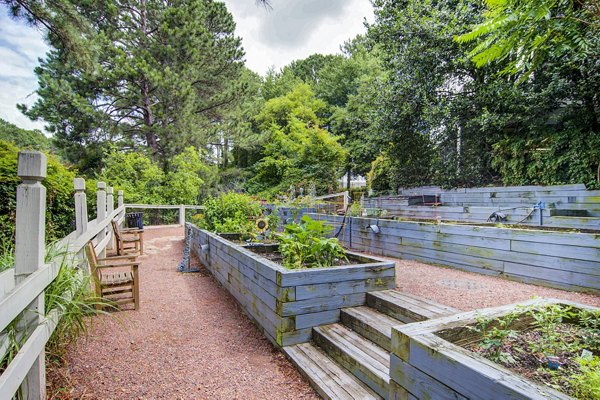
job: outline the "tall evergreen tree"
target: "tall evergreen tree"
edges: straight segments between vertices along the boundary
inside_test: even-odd
[[[235,24],[224,4],[210,0],[172,1],[167,3],[157,0],[116,0],[91,5],[83,11],[88,19],[95,21],[94,26],[97,32],[94,43],[100,50],[95,68],[90,72],[82,70],[75,65],[66,63],[62,47],[51,53],[36,71],[40,83],[39,100],[32,108],[24,111],[32,118],[40,117],[47,121],[59,140],[58,145],[70,146],[74,142],[83,154],[94,144],[110,141],[122,147],[144,148],[166,164],[170,157],[180,152],[188,145],[202,145],[207,141],[203,134],[229,104],[234,103],[241,89],[236,83],[244,62],[240,39],[234,35]]]

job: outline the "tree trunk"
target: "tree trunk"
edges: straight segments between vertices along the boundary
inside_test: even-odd
[[[158,150],[158,144],[157,137],[153,129],[154,121],[154,117],[151,108],[150,85],[146,77],[142,76],[140,87],[141,87],[142,109],[144,124],[146,128],[145,133],[147,145],[150,148],[155,152]],[[140,16],[140,28],[143,33],[147,35],[147,25],[146,2],[145,0],[140,0],[139,14]]]
[[[351,173],[352,171],[350,167],[348,167],[346,171],[347,177],[347,190],[350,191],[351,189]]]
[[[228,149],[229,143],[228,138],[224,138],[223,153],[222,155],[223,159],[223,166],[225,170],[228,166]]]

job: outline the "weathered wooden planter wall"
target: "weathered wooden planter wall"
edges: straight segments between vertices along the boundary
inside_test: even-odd
[[[305,270],[288,270],[275,263],[231,242],[191,224],[187,224],[191,234],[191,249],[214,276],[238,301],[246,312],[261,328],[270,341],[280,347],[310,341],[312,327],[339,321],[340,309],[365,304],[366,292],[395,288],[395,267],[393,262],[363,257],[364,264],[332,268],[324,268]]]
[[[502,317],[516,310],[518,305],[510,305],[469,312],[411,324],[397,326],[392,329],[392,349],[390,357],[390,398],[395,399],[524,399],[570,399],[572,398],[546,386],[530,381],[503,367],[455,344],[445,338],[439,331],[447,331],[473,324],[482,315],[488,318]],[[560,300],[544,299],[535,299],[520,304],[519,306],[551,304],[567,304],[577,308],[593,309],[583,305]]]
[[[562,228],[595,229],[600,230],[600,191],[586,190],[585,185],[577,185],[505,187],[488,187],[450,190],[433,187],[402,189],[399,196],[386,196],[363,199],[362,206],[368,209],[385,209],[390,216],[418,219],[440,219],[444,221],[458,221],[484,223],[493,212],[501,210],[508,223],[519,223],[538,226],[540,211],[537,209],[531,214],[532,207],[539,201],[546,202],[543,212],[543,225]],[[440,206],[412,205],[422,196],[426,203],[432,203],[436,194]],[[407,196],[418,196],[412,199]]]
[[[408,259],[449,266],[464,270],[491,275],[499,275],[518,281],[577,291],[600,292],[600,235],[594,234],[475,226],[444,223],[439,224],[433,223],[386,220],[380,220],[373,218],[347,218],[346,225],[340,235],[344,245],[355,250],[373,254]],[[310,214],[313,219],[326,220],[338,229],[342,221],[342,217],[318,214]],[[377,225],[381,233],[375,234],[369,225]]]

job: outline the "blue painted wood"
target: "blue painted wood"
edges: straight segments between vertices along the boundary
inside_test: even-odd
[[[510,275],[530,278],[528,282],[533,282],[534,279],[539,282],[549,282],[554,283],[554,286],[565,287],[565,282],[568,282],[569,286],[573,286],[583,288],[592,288],[600,291],[600,275],[596,275],[582,274],[569,271],[565,271],[508,262],[504,262],[504,273]]]
[[[310,342],[312,335],[312,328],[304,328],[306,329],[301,329],[291,332],[285,332],[280,335],[281,340],[278,339],[278,343],[281,342],[280,346],[284,347],[293,345],[301,343]]]
[[[387,261],[383,261],[377,263],[358,265],[339,267],[334,267],[305,270],[293,270],[282,272],[277,281],[283,286],[294,286],[352,280],[388,277],[395,276],[395,263]]]
[[[600,261],[600,246],[596,247],[568,246],[544,243],[543,240],[534,244],[525,241],[511,240],[511,250],[515,252],[562,257],[571,259],[593,261],[597,262]]]
[[[295,286],[296,300],[301,300],[320,297],[327,297],[341,295],[345,295],[357,293],[363,293],[371,291],[383,290],[395,288],[395,275],[389,277],[375,278],[347,281],[334,282],[322,284]]]
[[[464,400],[468,399],[459,393],[428,375],[406,363],[392,353],[390,359],[390,378],[400,386],[412,394],[417,398],[422,399],[457,400]]]
[[[284,316],[300,315],[302,314],[313,313],[350,307],[364,305],[366,300],[365,293],[357,293],[355,294],[338,296],[334,296],[329,298],[316,298],[284,303],[279,303],[277,309],[279,315]]]
[[[522,378],[518,378],[515,374],[499,372],[493,363],[483,359],[476,364],[473,358],[460,352],[449,352],[442,348],[423,345],[421,336],[417,338],[411,338],[410,343],[409,364],[428,375],[433,376],[439,381],[453,390],[468,398],[486,400],[495,400],[514,399],[529,400],[534,399],[538,400],[547,399],[550,391],[554,398],[568,399],[568,396],[561,396],[557,391],[545,390],[540,386],[527,382]]]
[[[340,319],[340,309],[332,310],[314,313],[296,315],[295,320],[295,327],[298,329],[302,329],[317,326],[329,324],[338,322]]]

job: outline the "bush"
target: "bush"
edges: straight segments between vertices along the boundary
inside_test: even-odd
[[[204,212],[203,217],[197,219],[200,227],[207,230],[223,233],[231,233],[254,234],[256,231],[255,224],[255,220],[263,214],[261,204],[250,196],[231,192],[217,197],[212,197],[205,200],[203,204],[204,208]]]
[[[347,260],[344,249],[339,243],[338,238],[326,238],[327,235],[331,233],[332,228],[321,221],[316,221],[306,215],[301,218],[301,224],[292,223],[285,226],[284,234],[279,237],[279,250],[283,258],[283,265],[287,268],[293,269],[300,268],[328,267],[334,265],[340,260]]]
[[[55,156],[47,154],[48,159],[47,170],[47,177],[42,183],[47,188],[46,231],[46,238],[48,242],[64,237],[74,229],[73,181],[76,176],[75,172],[61,164]],[[7,247],[14,242],[14,235],[16,212],[16,188],[21,182],[17,175],[18,154],[19,150],[15,145],[4,141],[0,141],[0,227],[0,244]]]

